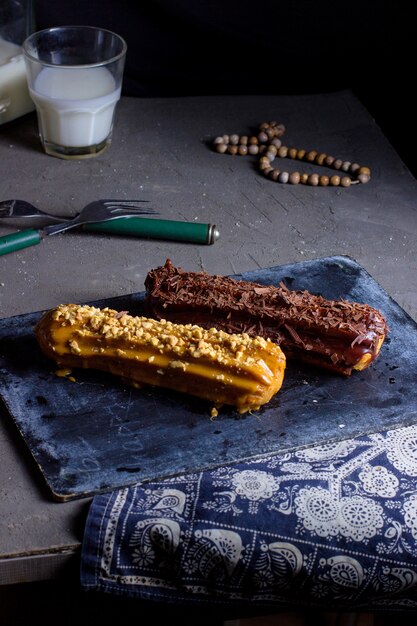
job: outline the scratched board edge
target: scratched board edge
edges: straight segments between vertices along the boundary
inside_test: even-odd
[[[52,481],[48,480],[47,474],[44,469],[42,463],[39,461],[37,451],[30,446],[26,440],[25,434],[19,424],[19,423],[14,417],[12,410],[11,410],[7,401],[1,394],[0,397],[0,417],[5,414],[9,419],[9,424],[16,429],[21,438],[21,441],[29,453],[29,460],[32,468],[36,467],[37,471],[37,475],[42,481],[43,486],[46,486],[48,490],[54,498],[60,501],[62,497],[67,499],[65,495],[55,494]]]

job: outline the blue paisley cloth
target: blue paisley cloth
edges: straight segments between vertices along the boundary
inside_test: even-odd
[[[81,581],[84,588],[167,602],[270,607],[307,606],[354,610],[417,609],[417,426],[413,425],[384,432],[312,447],[157,482],[143,483],[95,497],[90,508],[82,550]]]

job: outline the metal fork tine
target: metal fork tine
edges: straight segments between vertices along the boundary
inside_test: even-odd
[[[13,204],[12,205],[13,201],[9,200],[4,201],[0,202],[0,216],[2,217],[6,217],[10,215]]]
[[[121,207],[105,207],[108,209],[116,216],[116,215],[121,217],[125,213],[131,216],[140,215],[157,215],[158,213],[152,209],[146,210],[130,207],[123,208]]]
[[[133,217],[139,215],[146,215],[150,213],[146,211],[136,210],[133,208],[128,208],[124,209],[117,207],[107,207],[109,210],[111,215],[114,215],[115,219],[117,217],[129,216]]]
[[[101,201],[106,204],[110,203],[117,205],[134,205],[138,203],[146,203],[150,201],[148,200],[142,200],[144,199],[136,200],[117,200],[108,199]]]
[[[136,205],[139,203],[146,203],[150,200],[112,200],[108,199],[106,200],[99,201],[100,203],[110,209],[112,208],[121,210],[125,209],[130,211],[137,209],[139,213],[144,214],[157,214],[155,210],[151,208],[143,208]]]
[[[150,208],[146,209],[140,208],[140,207],[120,205],[121,206],[115,205],[108,205],[105,207],[107,210],[114,211],[129,211],[142,213],[145,212],[153,212],[154,210]]]

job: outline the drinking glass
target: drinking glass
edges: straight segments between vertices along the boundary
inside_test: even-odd
[[[120,97],[127,46],[122,37],[108,30],[87,26],[62,26],[43,30],[30,35],[23,44],[29,92],[36,106],[40,138],[45,152],[50,155],[67,159],[87,158],[99,155],[110,145],[116,105]]]
[[[29,95],[26,77],[25,66],[21,45],[33,29],[32,0],[0,0],[0,125],[10,122],[34,109],[34,105]]]

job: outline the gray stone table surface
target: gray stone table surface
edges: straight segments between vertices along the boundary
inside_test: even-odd
[[[0,318],[46,309],[63,302],[81,302],[142,291],[148,270],[164,263],[167,257],[186,269],[228,274],[337,254],[350,255],[364,267],[413,318],[417,320],[417,184],[368,113],[349,91],[329,94],[298,96],[246,96],[152,99],[122,99],[117,111],[113,142],[109,150],[96,159],[67,161],[45,155],[40,148],[34,114],[0,129],[0,199],[22,198],[48,211],[72,215],[88,202],[98,198],[146,198],[163,218],[215,223],[221,232],[220,240],[210,246],[72,232],[45,239],[40,245],[0,257]],[[4,410],[0,420],[0,584],[52,577],[79,553],[88,500],[59,503],[53,502],[24,444]],[[219,155],[210,149],[208,143],[216,135],[235,132],[247,133],[261,121],[276,119],[287,126],[284,144],[318,150],[371,167],[373,175],[370,184],[341,188],[281,185],[266,179],[256,171],[256,158]],[[15,221],[0,222],[0,236],[17,229]],[[286,161],[289,170],[301,169],[301,163]]]

